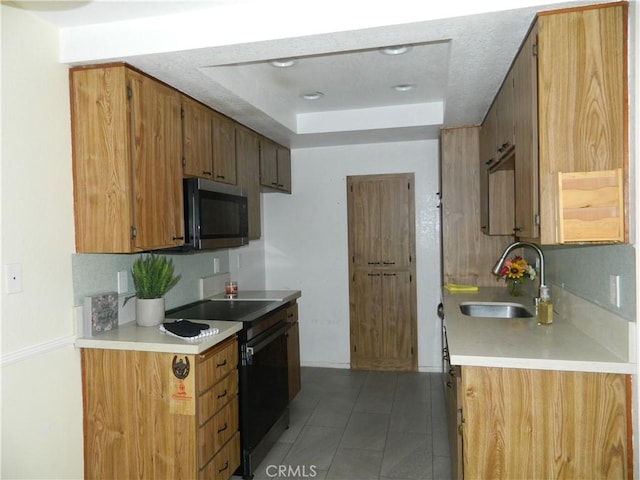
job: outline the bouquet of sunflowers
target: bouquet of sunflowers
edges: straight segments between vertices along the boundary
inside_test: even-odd
[[[536,271],[532,266],[528,264],[526,260],[520,256],[515,256],[505,261],[499,273],[500,277],[503,278],[508,285],[510,294],[516,296],[520,295],[520,286],[526,279],[533,280],[536,278]]]

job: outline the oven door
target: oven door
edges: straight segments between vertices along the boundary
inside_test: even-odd
[[[285,323],[281,323],[253,339],[247,341],[241,348],[240,401],[241,431],[243,449],[253,450],[269,430],[281,416],[288,406],[288,379],[286,330],[289,326]]]

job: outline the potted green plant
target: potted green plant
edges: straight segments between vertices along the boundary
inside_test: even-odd
[[[163,256],[158,256],[154,254],[139,256],[134,262],[131,271],[135,288],[136,306],[136,323],[141,326],[152,326],[159,325],[164,320],[165,308],[164,295],[180,281],[181,275],[175,275],[173,261]],[[133,296],[126,299],[126,303]]]

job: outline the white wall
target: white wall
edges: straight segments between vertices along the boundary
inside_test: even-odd
[[[82,478],[82,405],[79,355],[73,346],[71,253],[74,247],[69,105],[67,68],[58,63],[58,30],[25,12],[2,4],[0,8],[2,27],[2,109],[1,186],[2,236],[1,265],[18,263],[22,265],[23,289],[21,293],[5,294],[3,277],[1,320],[2,382],[1,408],[2,442],[0,477],[5,478]]]
[[[348,259],[346,194],[346,176],[388,173],[415,172],[418,321],[418,364],[422,371],[441,371],[440,332],[436,312],[440,287],[439,215],[437,195],[438,187],[438,141],[415,142],[377,144],[301,149],[292,151],[292,195],[264,195],[267,287],[271,289],[298,289],[302,291],[299,307],[302,364],[306,365],[348,368],[350,363],[349,338]]]

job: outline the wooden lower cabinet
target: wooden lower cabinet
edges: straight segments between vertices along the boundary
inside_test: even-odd
[[[459,433],[462,439],[463,475],[456,478],[475,479],[539,479],[558,478],[575,479],[598,478],[616,479],[633,478],[630,421],[630,376],[619,374],[474,367],[462,366],[458,399],[450,400],[458,403]]]
[[[233,336],[199,355],[100,349],[82,349],[84,424],[84,451],[85,479],[200,479],[228,480],[240,464],[238,397],[238,354],[237,339]]]

